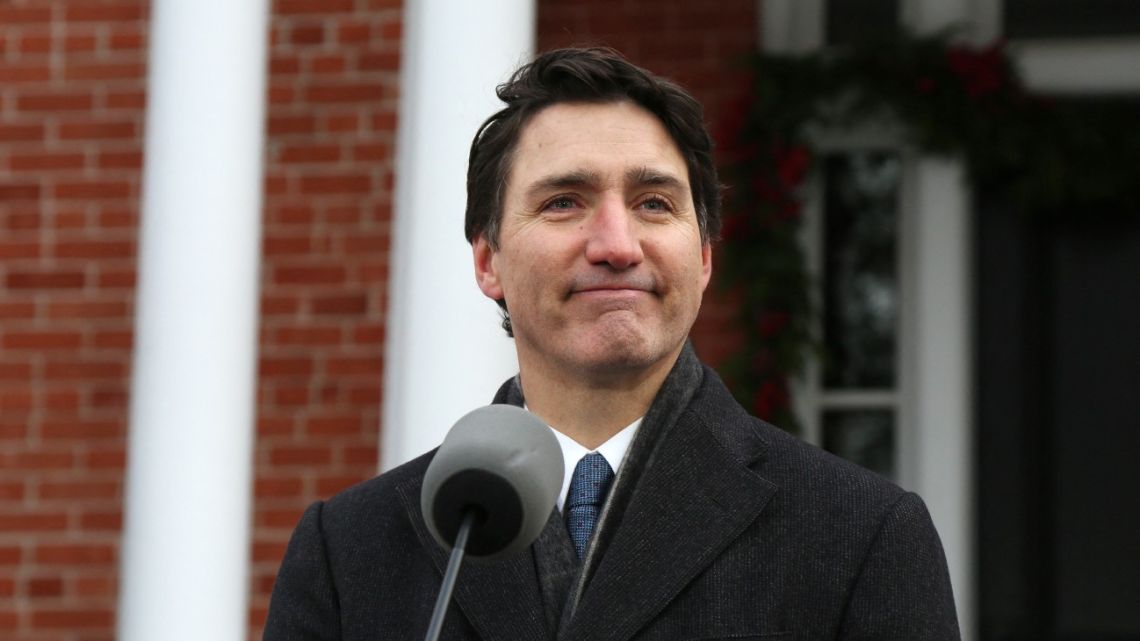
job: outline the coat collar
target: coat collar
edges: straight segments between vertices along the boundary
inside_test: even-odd
[[[762,453],[762,445],[751,425],[751,420],[712,371],[702,366],[688,345],[647,414],[610,499],[586,563],[572,615],[564,617],[560,640],[623,641],[645,626],[754,521],[775,492],[775,487],[748,468]]]
[[[575,587],[569,585],[575,574],[566,564],[574,559],[565,527],[555,510],[532,550],[496,561],[465,560],[454,598],[484,641],[554,638],[551,626],[560,616],[553,609],[569,591],[571,595],[556,638],[567,641],[625,641],[647,624],[755,520],[777,489],[748,468],[764,449],[746,414],[712,371],[702,366],[688,343],[650,408],[618,476]],[[408,480],[399,491],[418,536],[442,575],[449,557],[427,531],[419,505],[421,479]],[[523,406],[523,396],[516,376],[502,385],[493,402]]]

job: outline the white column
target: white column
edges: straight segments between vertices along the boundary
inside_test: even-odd
[[[918,0],[902,3],[901,8],[903,21],[912,30],[919,33],[934,33],[950,27],[966,28],[968,32],[961,35],[968,35],[975,27],[975,4],[978,0]]]
[[[499,327],[498,307],[479,292],[475,282],[470,248],[464,238],[465,177],[469,145],[479,124],[502,106],[493,91],[521,63],[529,60],[534,46],[534,0],[501,0],[462,3],[445,0],[426,0],[405,3],[391,273],[385,354],[381,468],[388,469],[438,445],[451,425],[467,411],[489,403],[499,384],[518,370],[513,343]]]
[[[763,50],[769,53],[788,54],[801,54],[813,52],[822,46],[824,34],[824,0],[757,0],[757,13],[760,23],[759,38]]]
[[[910,435],[906,485],[920,494],[927,503],[945,549],[964,639],[974,638],[973,606],[975,591],[973,540],[972,371],[972,309],[970,275],[970,194],[962,161],[926,157],[916,161],[914,169],[914,241],[913,310],[914,354],[909,372],[913,372],[913,431]]]
[[[259,246],[268,8],[265,0],[155,0],[152,6],[143,195],[121,583],[117,638],[124,641],[241,640],[246,638]]]
[[[923,157],[914,162],[914,257],[913,302],[914,324],[913,395],[912,487],[926,500],[946,553],[964,641],[976,638],[974,609],[976,585],[973,514],[973,425],[972,362],[973,339],[970,329],[973,317],[971,275],[971,191],[962,159]],[[990,18],[977,11],[976,0],[919,0],[904,4],[904,22],[917,33],[933,33],[952,26],[965,26],[962,37],[975,42],[990,36]]]

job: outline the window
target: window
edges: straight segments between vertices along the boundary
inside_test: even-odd
[[[811,375],[815,401],[806,420],[817,441],[826,449],[890,478],[897,478],[896,428],[899,398],[899,363],[900,289],[898,273],[899,237],[899,201],[902,177],[902,161],[896,151],[860,149],[828,155],[822,163],[820,251],[816,270],[820,278],[823,357]]]

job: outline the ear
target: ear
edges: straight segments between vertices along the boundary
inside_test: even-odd
[[[701,258],[702,266],[701,270],[702,286],[702,292],[706,289],[711,279],[712,267],[712,259],[711,242],[706,242],[702,244],[701,253]]]
[[[484,235],[480,233],[472,243],[473,256],[476,280],[479,287],[485,296],[494,300],[502,300],[504,296],[500,278],[495,259],[498,253],[492,248]]]

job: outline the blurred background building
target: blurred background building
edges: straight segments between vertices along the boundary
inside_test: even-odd
[[[877,470],[926,497],[946,545],[961,615],[969,639],[1140,639],[1140,482],[1131,464],[1140,452],[1140,339],[1140,213],[1088,224],[1027,216],[975,197],[960,161],[916,155],[885,128],[836,133],[816,141],[825,154],[805,188],[805,249],[819,286],[829,352],[849,355],[846,362],[812,366],[795,391],[804,437]],[[402,104],[427,109],[444,97],[485,116],[493,108],[492,81],[448,95],[429,82],[478,52],[491,28],[473,21],[441,49],[428,2],[388,0],[275,0],[270,11],[252,495],[248,635],[259,638],[277,565],[303,507],[427,449],[463,411],[490,394],[509,367],[510,342],[495,334],[496,308],[488,301],[483,316],[429,319],[432,295],[451,300],[455,290],[423,291],[422,273],[462,255],[461,212],[427,212],[431,189],[462,190],[462,168],[406,155],[415,136],[434,126],[400,110]],[[0,8],[0,636],[28,641],[92,641],[115,638],[126,480],[127,446],[135,320],[151,8],[144,0],[8,0]],[[537,0],[519,38],[538,50],[573,44],[606,44],[690,89],[703,104],[713,131],[723,128],[744,88],[747,56],[759,50],[810,53],[900,25],[925,34],[960,24],[962,37],[978,44],[1005,37],[1032,90],[1065,98],[1140,99],[1140,6],[1128,1],[994,0]],[[502,353],[493,373],[455,366],[430,413],[419,415],[428,374],[412,370],[438,323],[488,327],[471,354]],[[742,338],[730,296],[711,289],[692,337],[699,354],[714,367],[730,357]],[[439,239],[407,236],[415,222],[400,217],[428,217]],[[490,76],[500,81],[529,52],[521,49]]]

